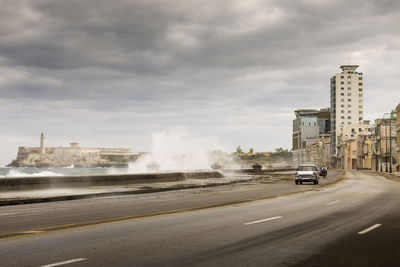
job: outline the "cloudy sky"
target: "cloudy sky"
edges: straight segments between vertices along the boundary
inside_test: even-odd
[[[392,0],[302,0],[297,1],[217,0],[202,1],[142,0],[34,0],[0,0],[0,165],[8,163],[16,156],[17,146],[38,146],[40,133],[44,131],[49,146],[66,146],[72,140],[89,147],[129,147],[136,151],[149,151],[153,133],[177,128],[185,128],[195,136],[216,137],[224,147],[232,151],[240,144],[246,151],[251,147],[258,151],[272,150],[277,147],[290,148],[293,111],[298,108],[320,108],[329,106],[329,81],[343,63],[359,64],[365,78],[365,119],[375,119],[396,106],[400,101],[400,30],[400,1]]]

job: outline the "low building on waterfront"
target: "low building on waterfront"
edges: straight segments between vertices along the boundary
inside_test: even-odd
[[[76,167],[103,167],[125,165],[129,162],[135,160],[139,157],[139,153],[134,153],[128,148],[88,148],[82,147],[76,142],[70,143],[70,147],[46,147],[44,134],[42,132],[40,140],[40,147],[19,147],[17,157],[9,166],[22,167],[63,167],[72,165]]]

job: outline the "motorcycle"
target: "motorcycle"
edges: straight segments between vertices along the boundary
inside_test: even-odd
[[[323,176],[325,179],[327,175],[327,170],[321,170],[320,172],[320,176]]]

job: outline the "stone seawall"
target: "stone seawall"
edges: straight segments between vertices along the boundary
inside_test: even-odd
[[[223,176],[220,172],[215,171],[211,172],[182,172],[160,173],[131,174],[103,175],[79,176],[60,176],[38,177],[14,177],[0,178],[0,191],[15,190],[30,190],[39,189],[62,188],[72,188],[89,186],[119,185],[140,183],[163,182],[168,182],[181,181],[185,179],[195,179],[218,178],[222,178]]]
[[[267,174],[279,172],[285,172],[296,171],[296,168],[280,168],[278,169],[239,169],[223,170],[224,173],[237,173],[254,174]]]

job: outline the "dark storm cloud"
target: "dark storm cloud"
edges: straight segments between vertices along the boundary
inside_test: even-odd
[[[60,139],[75,135],[88,139],[95,134],[99,139],[114,135],[120,137],[117,142],[133,144],[142,143],[154,131],[170,126],[181,125],[218,136],[230,145],[237,144],[263,149],[289,145],[293,110],[297,108],[317,108],[329,105],[329,79],[348,58],[366,74],[366,113],[375,116],[386,107],[374,102],[386,103],[383,92],[394,95],[397,89],[400,36],[398,30],[400,15],[400,2],[387,0],[323,1],[312,0],[294,1],[285,0],[257,1],[198,1],[136,0],[132,1],[80,0],[59,1],[47,0],[0,0],[0,123],[9,127],[0,132],[1,136],[13,135],[17,136],[28,129],[33,137],[44,129]],[[131,141],[128,136],[136,136],[138,141]],[[400,100],[392,97],[392,105]],[[245,138],[250,131],[252,138]]]

